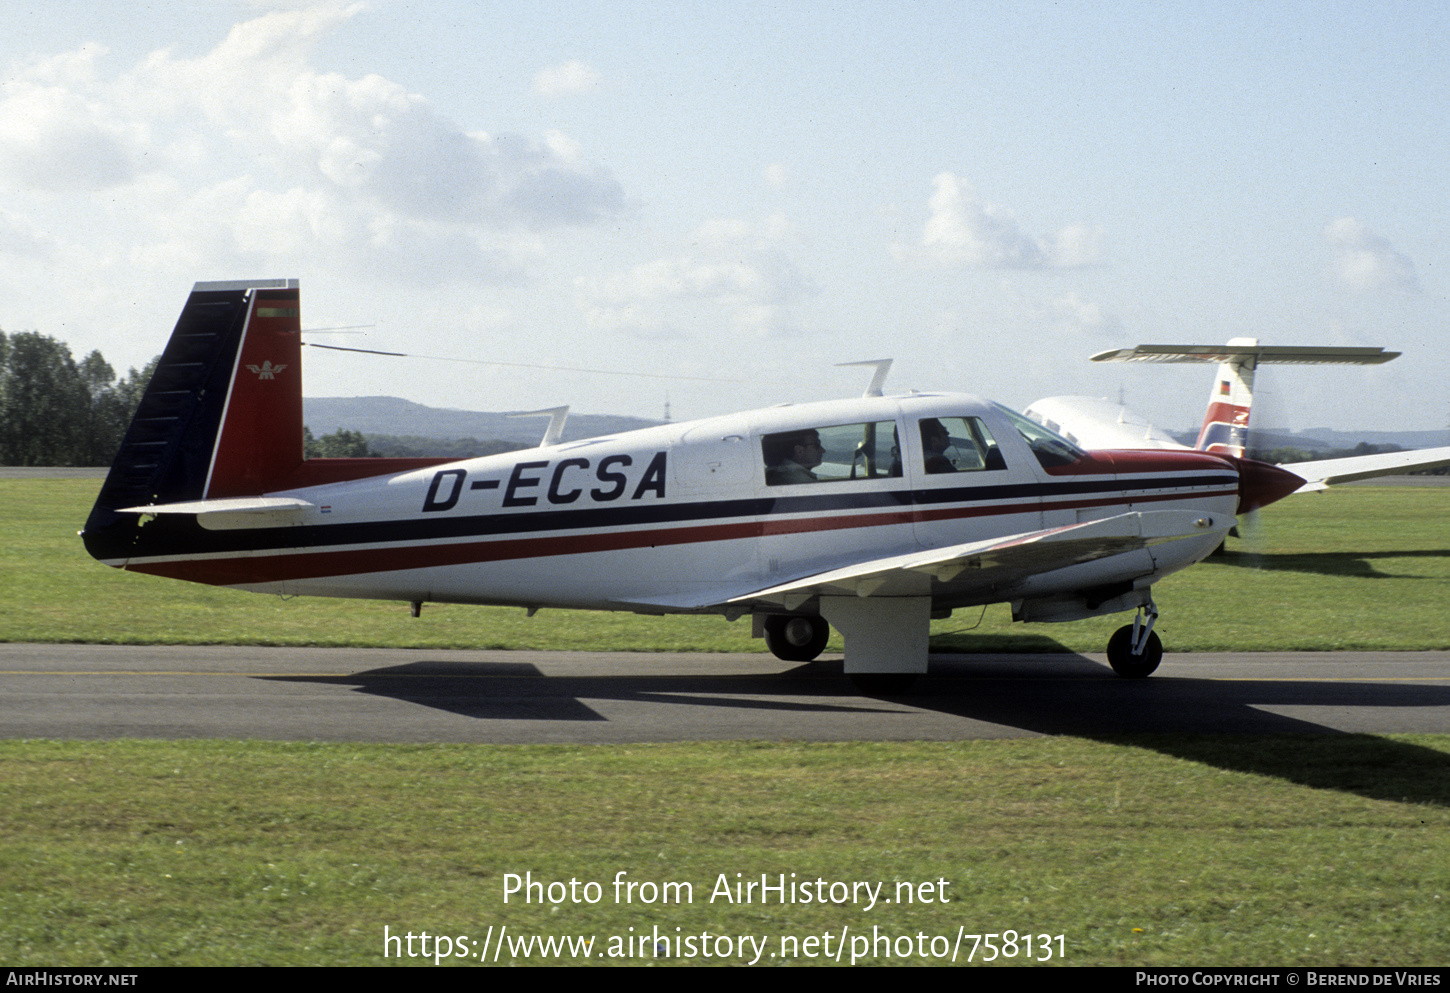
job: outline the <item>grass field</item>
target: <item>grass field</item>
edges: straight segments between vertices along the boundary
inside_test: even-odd
[[[783,964],[781,938],[890,936],[892,949],[867,961],[931,963],[959,933],[1025,932],[1053,935],[1051,963],[1151,965],[1269,964],[1444,965],[1450,958],[1446,905],[1450,898],[1450,744],[1443,739],[1325,736],[1173,740],[1204,760],[1167,755],[1150,740],[799,744],[704,743],[623,747],[310,745],[257,742],[0,743],[0,937],[8,964],[383,964],[383,929],[484,940],[491,926],[517,936],[595,935],[593,963],[606,964],[611,936],[755,935],[767,941],[766,964]],[[930,901],[916,904],[734,904],[709,897],[722,876],[732,885],[739,877],[883,883],[889,900],[903,881]],[[506,873],[602,885],[598,904],[503,901]],[[621,871],[633,882],[690,882],[693,901],[615,903],[612,882]],[[1224,768],[1212,759],[1226,747],[1253,753],[1253,772]],[[925,954],[900,954],[894,939],[919,935],[941,939]],[[503,953],[499,962],[546,964],[555,957]],[[1321,772],[1314,788],[1293,780],[1310,763]]]
[[[0,555],[0,585],[8,608],[0,617],[0,640],[158,644],[187,643],[449,647],[558,650],[709,651],[763,651],[744,620],[733,624],[716,617],[667,617],[547,610],[529,619],[518,609],[429,604],[415,621],[404,604],[303,598],[286,600],[105,569],[87,556],[77,536],[100,482],[83,480],[0,480],[0,526],[7,537]],[[1284,501],[1265,510],[1248,541],[1230,541],[1231,552],[1179,574],[1154,587],[1162,615],[1158,628],[1168,651],[1246,650],[1447,649],[1450,641],[1450,488],[1346,488]],[[1068,624],[1013,625],[1006,605],[962,612],[933,626],[934,651],[1027,651],[1062,650],[1101,652],[1110,633],[1131,616],[1127,614]],[[835,635],[830,650],[842,647]]]
[[[865,961],[928,963],[965,933],[1032,932],[1032,956],[1067,965],[1442,965],[1450,961],[1450,741],[1442,736],[1321,735],[1266,739],[1227,735],[922,743],[700,743],[621,747],[290,744],[252,741],[104,742],[0,741],[0,943],[7,965],[385,964],[383,933],[449,935],[449,951],[509,936],[594,936],[591,963],[629,962],[618,940],[658,929],[668,942],[711,935],[763,939],[765,963],[802,962],[877,935]],[[667,618],[431,606],[415,621],[400,604],[270,598],[117,573],[87,559],[75,534],[98,484],[94,481],[0,481],[2,640],[716,650],[758,649],[746,626],[709,618]],[[1157,588],[1169,649],[1450,648],[1450,490],[1353,489],[1287,501],[1266,511],[1256,537]],[[1099,650],[1120,619],[1013,629],[1003,607],[992,607],[976,631],[961,614],[936,626],[934,650]],[[881,883],[888,899],[910,882],[919,904],[735,904],[709,898],[722,873],[729,884],[739,877]],[[602,884],[597,904],[503,902],[507,873]],[[616,903],[612,882],[621,871],[629,881],[691,883],[690,904]],[[500,965],[558,962],[537,952],[502,954]]]

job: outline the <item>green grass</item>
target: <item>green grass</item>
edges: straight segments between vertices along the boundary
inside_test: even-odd
[[[491,925],[525,935],[594,935],[599,943],[658,925],[664,935],[765,935],[777,953],[781,936],[865,935],[873,925],[890,937],[1012,931],[1063,935],[1067,965],[1445,965],[1450,875],[1450,740],[1443,736],[1290,735],[1271,739],[1228,735],[935,743],[699,743],[619,747],[334,745],[222,741],[0,742],[0,944],[10,965],[384,964],[383,930],[484,938]],[[116,572],[88,559],[75,535],[99,484],[93,480],[0,481],[1,640],[664,650],[759,650],[746,625],[710,618],[620,615],[430,605],[417,621],[399,604],[264,597]],[[1450,648],[1450,490],[1354,489],[1289,500],[1264,512],[1257,537],[1159,586],[1160,628],[1170,649]],[[738,874],[886,883],[946,881],[951,903],[909,906],[737,905],[707,901],[716,878]],[[1098,650],[1121,617],[1067,625],[1013,626],[997,605],[974,632],[968,611],[935,626],[934,650]],[[529,872],[546,881],[599,881],[605,896],[596,906],[503,903],[504,874]],[[684,906],[615,905],[609,883],[622,870],[630,880],[693,883],[695,902]]]
[[[0,480],[0,526],[7,537],[0,555],[0,582],[7,608],[0,617],[0,640],[117,643],[195,643],[648,651],[760,651],[764,644],[751,638],[748,622],[729,623],[718,617],[650,617],[628,614],[544,610],[531,619],[518,609],[431,604],[416,621],[400,603],[264,596],[106,569],[88,557],[76,535],[100,484],[96,480]],[[1163,614],[1158,628],[1169,651],[1387,649],[1450,649],[1450,488],[1350,488],[1286,500],[1265,510],[1249,540],[1229,542],[1232,551],[1162,582],[1154,591]],[[1013,625],[1005,604],[965,611],[933,625],[934,651],[1101,651],[1109,635],[1128,614],[1066,624]]]
[[[339,745],[221,742],[0,743],[0,937],[9,965],[383,964],[383,929],[484,938],[490,925],[517,935],[623,935],[658,925],[663,934],[762,935],[778,953],[781,935],[866,934],[874,924],[889,936],[1007,931],[1063,934],[1067,964],[1443,965],[1450,956],[1445,924],[1450,891],[1450,743],[1439,737],[1306,736],[1292,739],[1230,739],[1258,763],[1253,772],[1166,754],[1144,741],[1074,740],[811,744],[706,743],[605,748]],[[736,875],[873,882],[947,882],[948,903],[877,906],[730,904],[708,898],[721,873],[733,884]],[[594,906],[503,901],[504,874],[529,872],[542,881],[598,881],[605,897]],[[674,906],[616,905],[610,883],[621,870],[633,881],[691,882],[695,901]],[[1308,762],[1325,771],[1314,788],[1292,778]],[[1186,744],[1212,756],[1224,740],[1193,737]]]

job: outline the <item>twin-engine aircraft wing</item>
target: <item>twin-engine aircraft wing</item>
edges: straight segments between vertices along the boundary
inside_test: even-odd
[[[896,596],[922,596],[931,594],[936,583],[963,593],[976,589],[1000,588],[1019,579],[1176,540],[1214,535],[1220,538],[1237,522],[1232,516],[1213,518],[1191,511],[1131,512],[1087,523],[962,544],[924,552],[883,558],[809,576],[730,599],[733,604],[762,603],[795,609],[815,595]]]
[[[1391,474],[1436,468],[1450,464],[1450,446],[1446,447],[1294,463],[1290,463],[1285,467],[1307,481],[1297,492],[1301,493],[1327,489],[1332,485]]]

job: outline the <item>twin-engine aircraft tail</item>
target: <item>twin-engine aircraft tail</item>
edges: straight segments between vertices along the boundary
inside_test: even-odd
[[[1260,364],[1381,364],[1401,354],[1370,347],[1295,346],[1261,346],[1256,338],[1233,338],[1225,345],[1141,345],[1131,349],[1117,349],[1091,356],[1091,361],[1132,361],[1178,363],[1219,363],[1203,422],[1195,446],[1198,451],[1244,457],[1253,398],[1254,372]]]
[[[1248,427],[1253,399],[1253,383],[1258,356],[1252,353],[1226,354],[1218,366],[1207,404],[1205,415],[1194,448],[1200,451],[1243,457],[1246,451]],[[1252,338],[1233,338],[1228,344],[1227,349],[1238,347],[1257,349],[1258,341]]]

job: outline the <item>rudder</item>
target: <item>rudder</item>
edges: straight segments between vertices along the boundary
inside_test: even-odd
[[[119,508],[259,494],[297,469],[302,460],[301,349],[298,280],[205,281],[195,284],[140,403],[82,533],[88,551],[99,560],[112,561],[127,559],[139,529],[140,514],[118,512]]]

